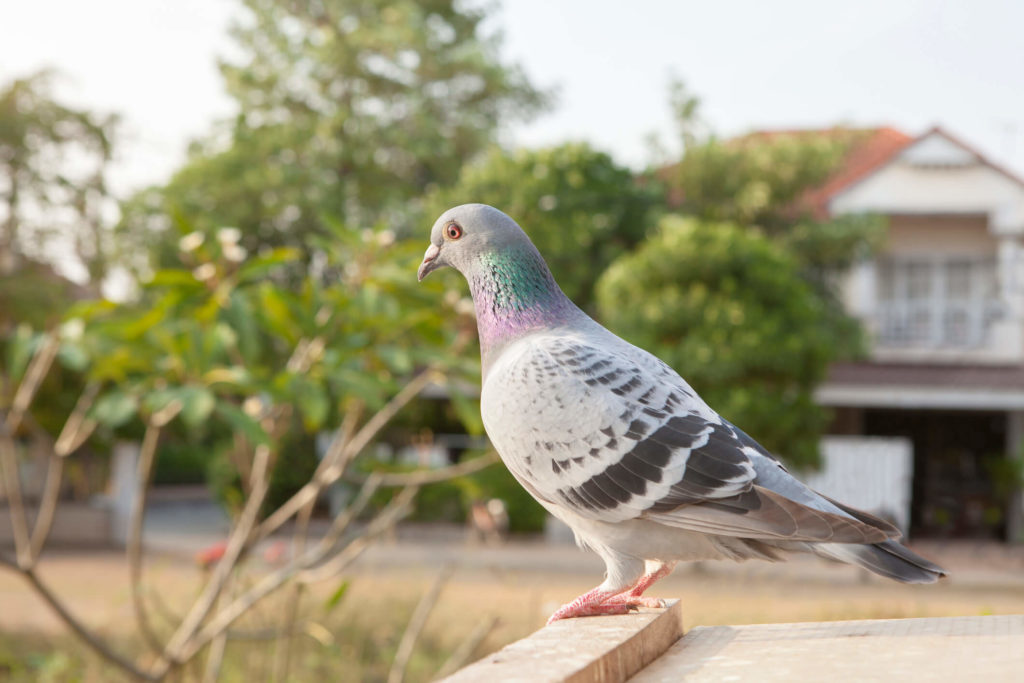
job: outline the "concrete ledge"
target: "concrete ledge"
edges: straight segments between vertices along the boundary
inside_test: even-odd
[[[702,627],[692,629],[662,656],[632,679],[634,683],[673,683],[685,676],[687,681],[779,681],[810,680],[867,681],[998,681],[1021,680],[1024,675],[1024,615],[936,618]]]
[[[503,682],[544,683],[560,681],[613,683],[625,680],[658,658],[682,636],[681,608],[678,600],[672,600],[666,609],[641,611],[627,615],[596,617],[563,620],[546,627],[459,671],[444,680],[453,683],[467,683],[481,681],[492,683]]]

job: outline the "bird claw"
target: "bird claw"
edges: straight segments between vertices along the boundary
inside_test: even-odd
[[[612,596],[599,603],[571,603],[564,605],[551,615],[547,622],[547,626],[562,619],[579,617],[609,615],[621,615],[637,610],[641,607],[652,608],[663,608],[667,606],[663,599],[657,598],[631,595],[627,593]]]
[[[545,624],[549,625],[559,620],[571,618],[591,616],[614,615],[618,615],[625,614],[635,609],[635,606],[622,603],[607,603],[583,605],[574,605],[571,603],[564,606],[551,615]]]
[[[666,602],[662,598],[657,598],[632,595],[627,593],[614,596],[603,604],[624,604],[635,609],[640,607],[653,608],[663,608],[667,606]]]

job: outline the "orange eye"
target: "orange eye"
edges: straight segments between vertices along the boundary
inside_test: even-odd
[[[451,240],[456,240],[460,238],[463,234],[463,230],[458,224],[454,223],[450,223],[445,227],[444,231],[447,238]]]

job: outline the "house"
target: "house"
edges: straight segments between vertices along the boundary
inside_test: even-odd
[[[832,433],[849,437],[903,437],[913,449],[909,529],[912,536],[994,538],[1024,541],[1024,505],[1020,489],[1024,458],[1024,181],[939,127],[913,138],[889,128],[875,129],[850,151],[841,169],[829,181],[805,198],[820,217],[866,212],[888,218],[887,238],[878,253],[843,276],[841,289],[846,308],[864,322],[872,341],[867,360],[835,365],[816,396],[836,412]]]

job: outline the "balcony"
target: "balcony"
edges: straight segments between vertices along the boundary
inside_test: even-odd
[[[999,295],[996,260],[992,258],[931,257],[911,259],[886,258],[878,262],[875,272],[875,303],[867,318],[875,343],[874,355],[879,358],[935,360],[947,357],[952,360],[981,359],[987,355],[1005,355],[999,351],[1003,345],[1000,323],[1006,319],[1006,307]]]

